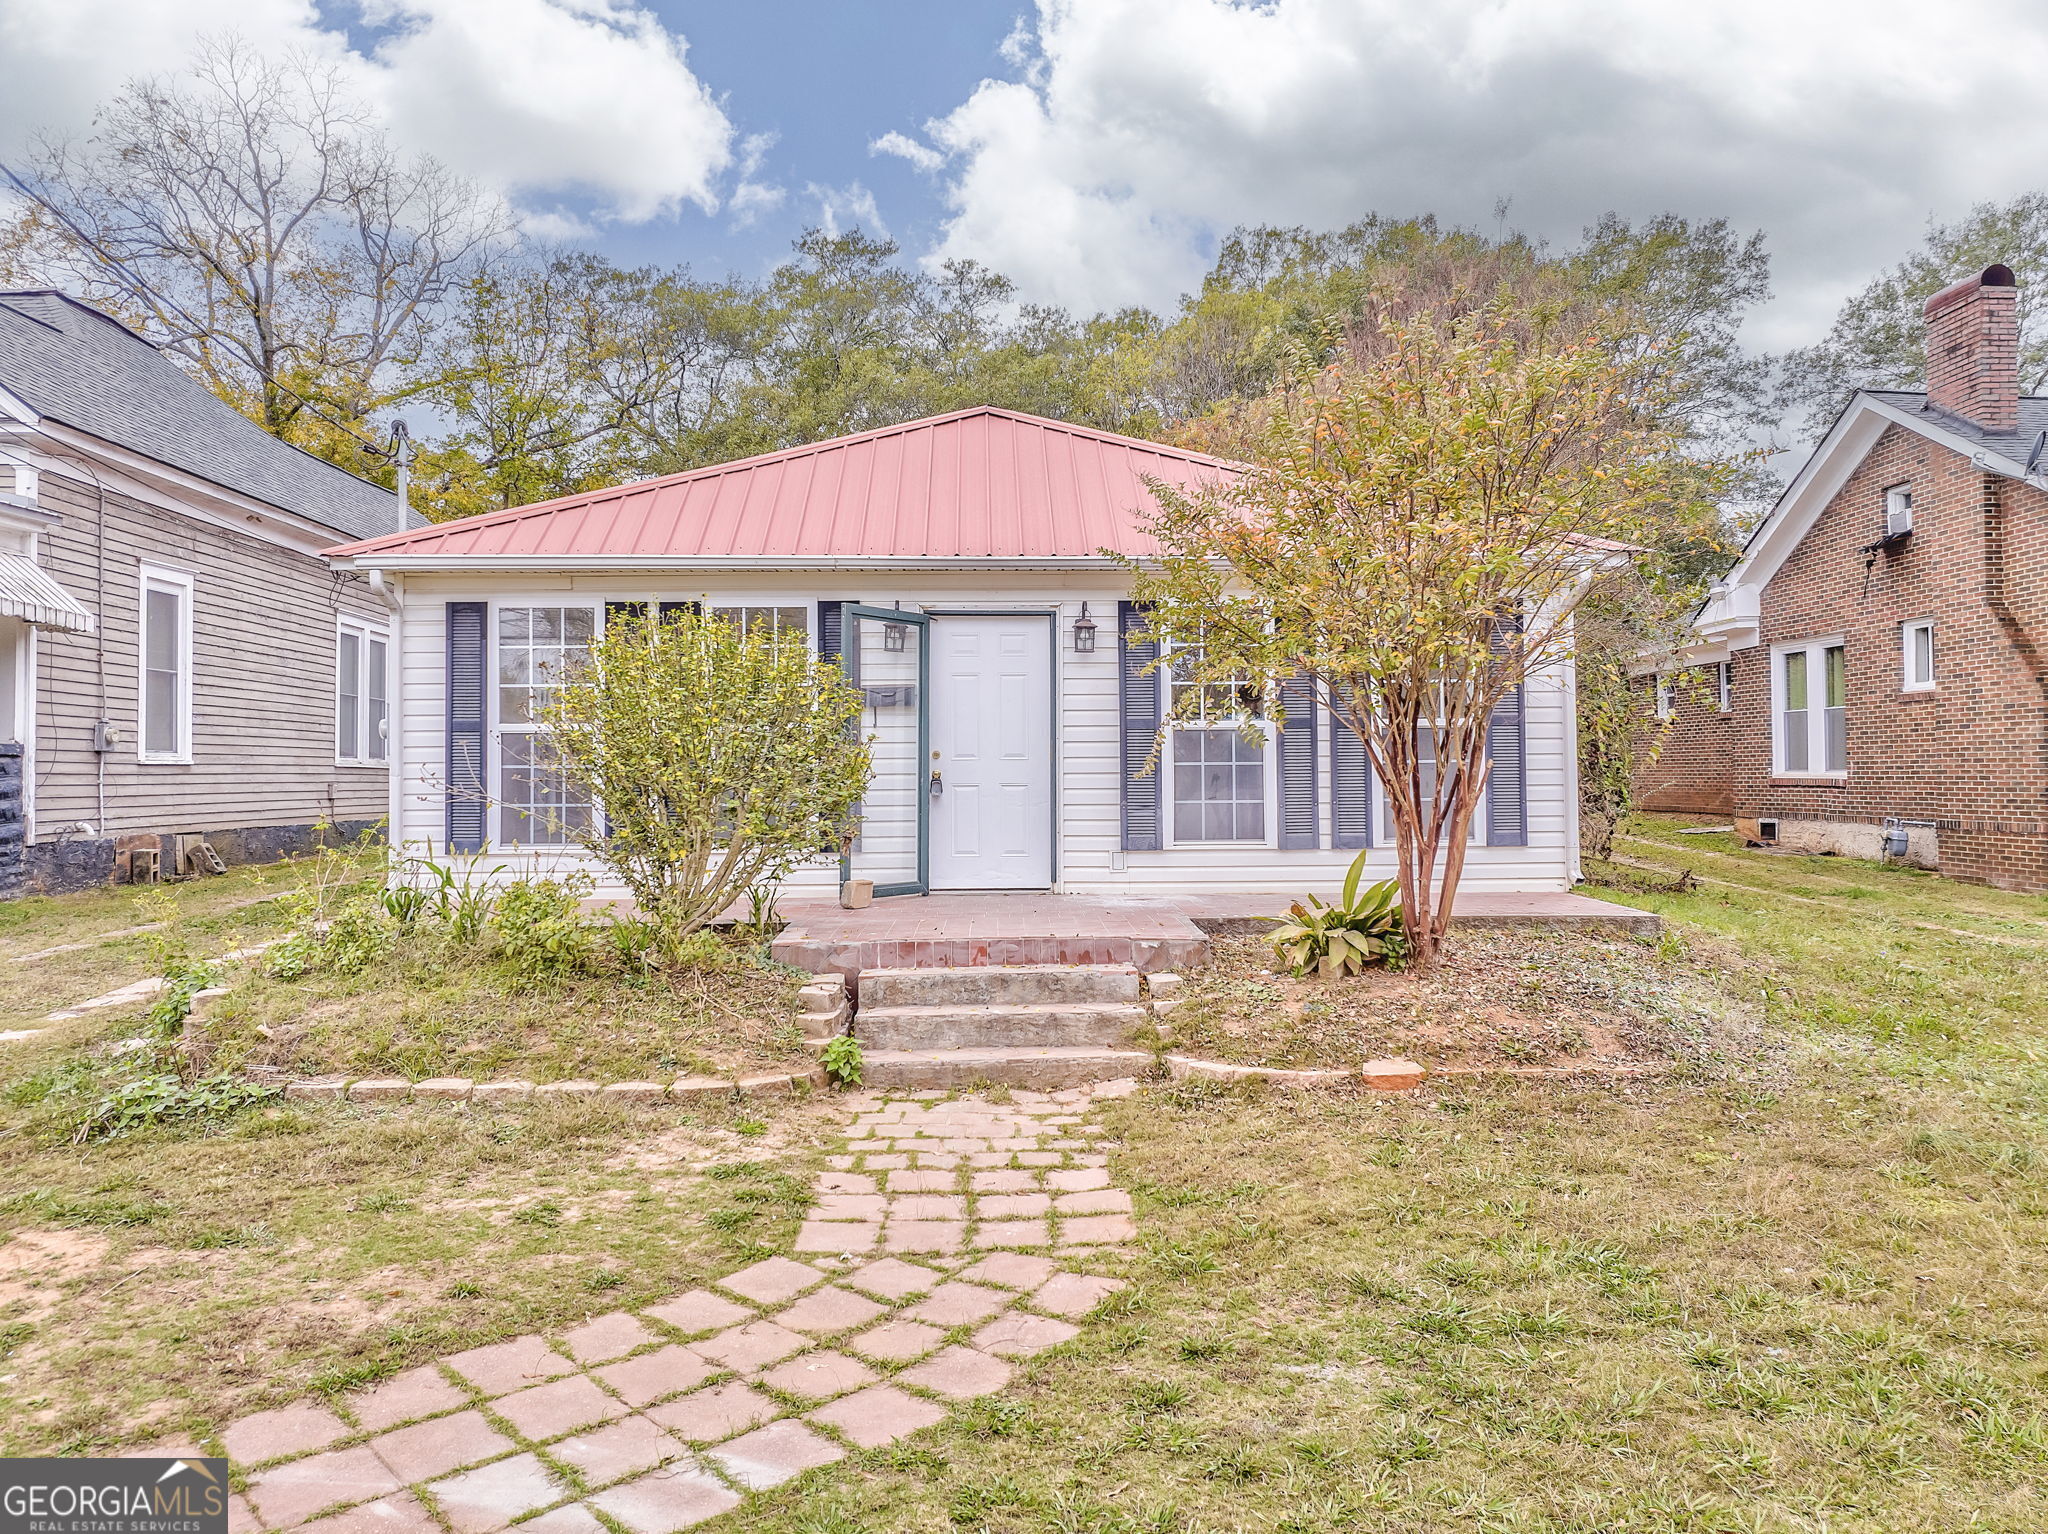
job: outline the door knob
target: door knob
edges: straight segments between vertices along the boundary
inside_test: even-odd
[[[929,782],[929,796],[935,799],[943,795],[943,783],[942,776],[939,770],[935,768],[931,772]]]

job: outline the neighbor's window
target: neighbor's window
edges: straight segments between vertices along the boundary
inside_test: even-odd
[[[144,567],[140,593],[140,704],[139,759],[145,762],[184,763],[191,761],[192,578],[185,573]]]
[[[1886,489],[1884,495],[1886,536],[1899,536],[1911,531],[1913,524],[1913,505],[1910,485],[1896,485]]]
[[[1674,684],[1670,675],[1659,673],[1655,681],[1655,713],[1657,718],[1667,720],[1672,718],[1675,711]]]
[[[1717,706],[1718,712],[1725,714],[1730,712],[1732,707],[1732,661],[1724,661],[1717,664]]]
[[[713,606],[712,614],[734,624],[744,634],[764,631],[772,635],[771,647],[779,650],[789,645],[808,646],[810,611],[806,606]]]
[[[1839,775],[1847,772],[1845,646],[1833,641],[1781,649],[1777,654],[1775,748],[1777,771],[1785,775]]]
[[[1198,682],[1193,674],[1201,653],[1196,646],[1182,646],[1170,653],[1165,672],[1169,706],[1189,711],[1171,730],[1172,833],[1175,843],[1218,842],[1265,843],[1268,839],[1268,801],[1271,731],[1259,745],[1247,741],[1240,731],[1246,719],[1260,713],[1257,689],[1246,681]]]
[[[594,606],[497,606],[496,618],[500,841],[516,844],[558,844],[566,840],[566,829],[589,824],[593,811],[590,802],[566,780],[553,759],[544,731],[534,722],[536,713],[553,697],[569,667],[587,653],[597,626]]]
[[[1902,625],[1902,691],[1932,691],[1936,686],[1934,638],[1934,624],[1932,620],[1917,620]]]
[[[383,765],[389,758],[388,729],[389,642],[384,632],[346,618],[339,626],[337,652],[336,758],[343,765]]]

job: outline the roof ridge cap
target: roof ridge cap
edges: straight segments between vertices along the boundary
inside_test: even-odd
[[[589,508],[632,494],[688,481],[707,480],[780,462],[788,462],[858,443],[930,428],[978,416],[995,416],[1098,441],[1110,442],[1235,471],[1245,471],[1249,465],[1185,449],[991,405],[977,405],[720,463],[553,498],[529,504],[380,535],[349,544],[352,549],[418,535],[436,528],[461,526],[469,528],[498,527],[577,506]]]

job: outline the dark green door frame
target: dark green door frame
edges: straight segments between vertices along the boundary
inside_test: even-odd
[[[916,809],[916,876],[914,881],[877,886],[873,892],[878,897],[929,893],[929,803],[925,775],[929,761],[929,617],[925,613],[849,604],[842,609],[842,620],[865,620],[902,624],[915,630],[918,642],[916,697],[917,725],[917,751],[913,778]],[[849,645],[842,629],[842,645],[846,658],[851,661],[850,678],[857,686],[862,686],[857,628]],[[841,860],[842,882],[852,877],[851,849]]]

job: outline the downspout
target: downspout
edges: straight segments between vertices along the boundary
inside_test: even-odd
[[[404,667],[401,660],[402,632],[404,622],[402,576],[388,577],[384,571],[372,569],[368,574],[369,588],[392,613],[390,644],[387,652],[386,749],[387,773],[387,848],[396,851],[401,827],[403,766],[401,729]]]
[[[2044,779],[2048,782],[2048,661],[2044,661],[2042,649],[2012,606],[2006,555],[2006,512],[2003,484],[2005,476],[1987,472],[1982,476],[1981,501],[1985,533],[1985,599],[2012,647],[2029,671],[2043,702],[2037,724]]]

